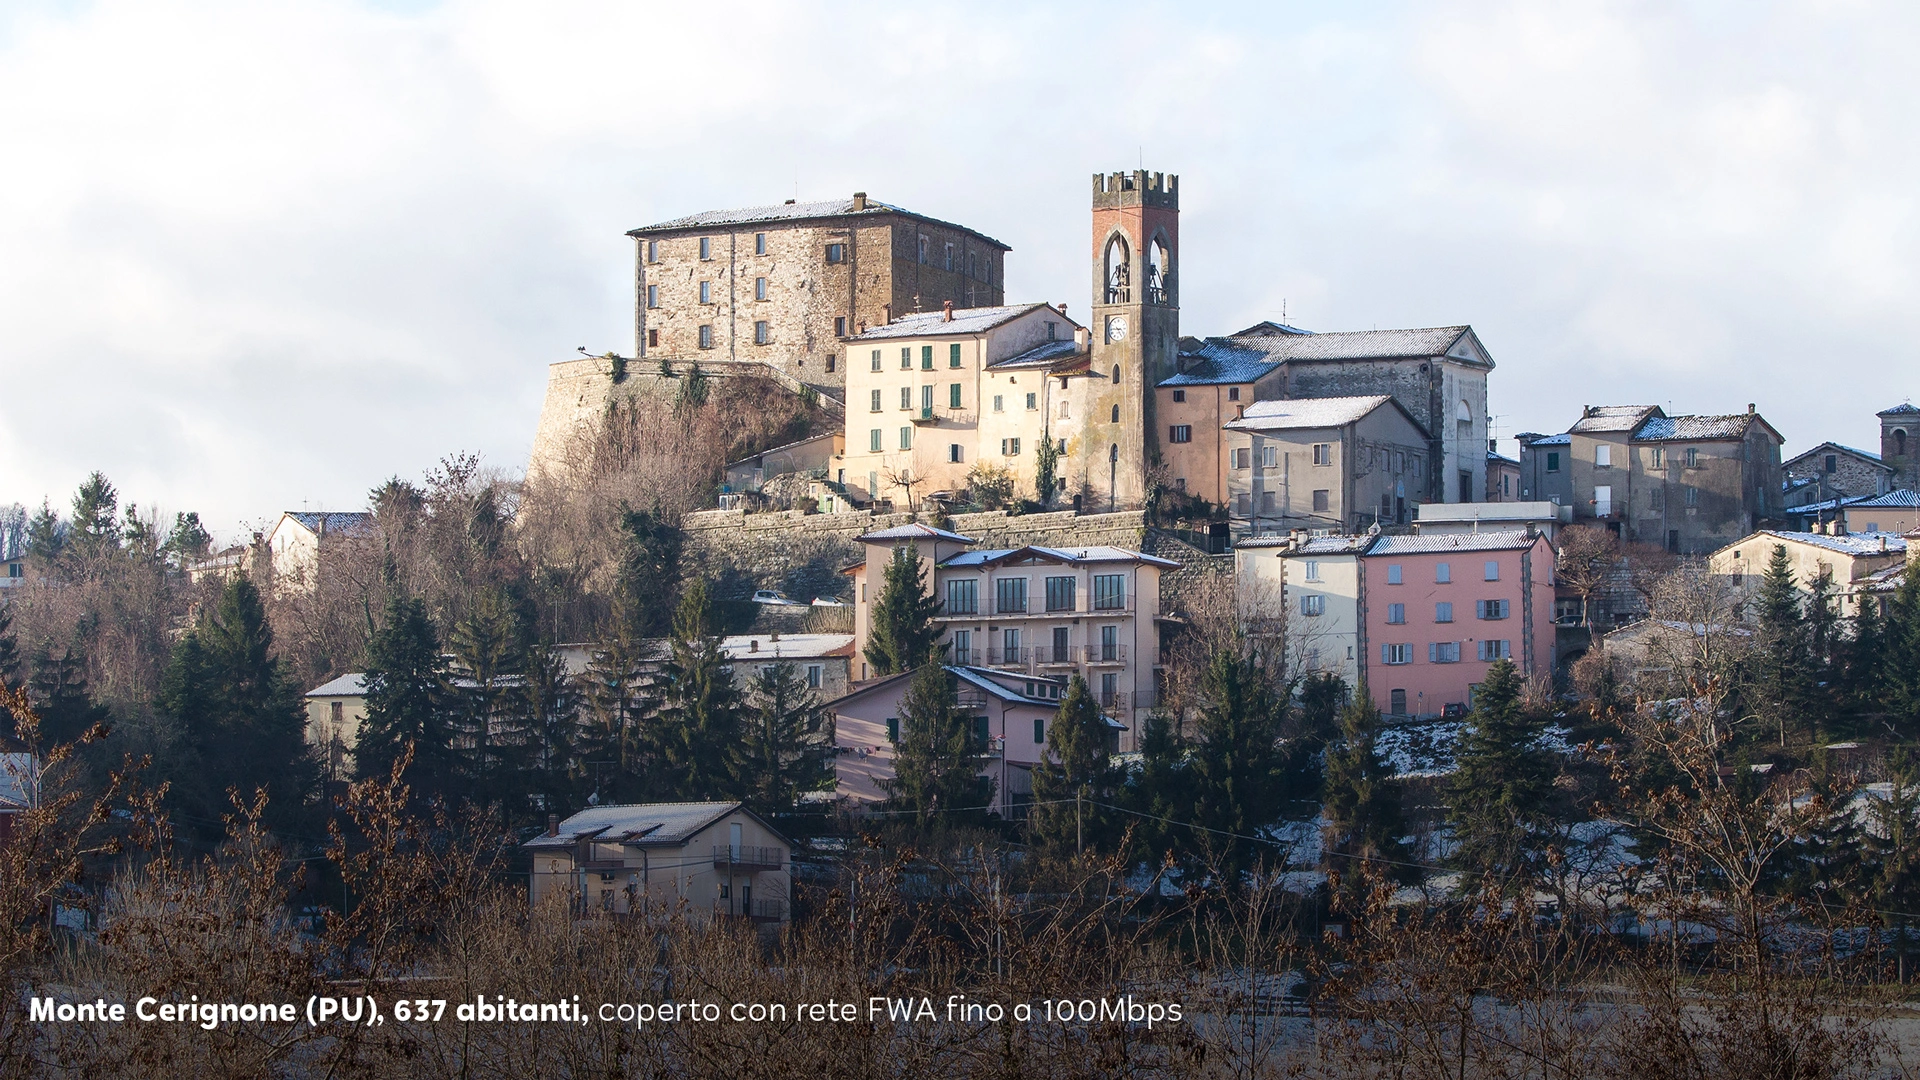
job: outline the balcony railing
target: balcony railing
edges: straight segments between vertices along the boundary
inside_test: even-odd
[[[713,850],[713,863],[716,868],[726,867],[739,871],[781,870],[785,865],[785,850],[777,847],[738,846],[732,845],[714,845]]]
[[[1123,644],[1095,644],[1084,647],[1085,662],[1089,664],[1123,664],[1127,662],[1127,646]]]
[[[1028,669],[1032,662],[1032,650],[1027,648],[1006,649],[1000,648],[988,648],[986,666],[997,668],[1016,668],[1024,670]]]
[[[755,921],[768,922],[775,922],[782,921],[786,916],[786,901],[777,899],[768,900],[752,900],[749,918]]]

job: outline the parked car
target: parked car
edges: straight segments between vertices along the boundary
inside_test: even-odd
[[[764,589],[755,591],[751,600],[755,603],[779,606],[803,606],[791,600],[777,590]]]

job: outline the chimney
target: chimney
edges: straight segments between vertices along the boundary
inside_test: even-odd
[[[952,300],[947,300],[943,302],[943,322],[949,322],[953,321],[954,304]]]
[[[547,817],[547,831],[546,835],[550,837],[557,837],[559,834],[559,823],[560,819],[558,815],[554,813],[549,813]]]
[[[892,322],[891,303],[883,304],[883,325]]]
[[[1074,333],[1074,338],[1078,352],[1087,350],[1089,339],[1089,332],[1088,328],[1082,327],[1076,327]]]
[[[1755,414],[1755,403],[1747,403],[1747,414],[1750,416]]]
[[[854,193],[852,209],[856,212],[867,210],[867,193],[861,191]]]
[[[1065,302],[1058,304],[1058,309],[1064,318],[1068,313],[1068,306]]]
[[[757,652],[759,643],[757,638],[749,638],[749,652]]]
[[[863,318],[857,320],[858,332],[861,333],[865,333],[868,327],[865,319]]]
[[[790,198],[783,201],[783,205],[794,205],[797,200]]]

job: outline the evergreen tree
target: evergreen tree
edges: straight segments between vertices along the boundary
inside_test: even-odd
[[[210,550],[212,538],[202,524],[196,512],[177,513],[172,528],[164,544],[164,549],[172,558],[176,566],[183,568],[188,564],[206,557]]]
[[[657,506],[651,512],[625,508],[620,519],[624,542],[619,572],[619,593],[624,602],[621,609],[632,622],[631,633],[641,637],[664,635],[670,630],[675,609],[674,591],[677,583],[682,536],[678,528],[664,519]]]
[[[919,556],[912,544],[896,546],[884,573],[884,582],[880,595],[871,608],[869,638],[864,652],[876,676],[883,676],[912,669],[927,657],[941,631],[933,621],[942,607],[926,583]]]
[[[1241,838],[1255,836],[1278,821],[1285,795],[1286,754],[1280,740],[1289,694],[1281,690],[1261,653],[1224,648],[1213,655],[1201,682],[1194,742],[1188,760],[1194,803],[1189,821],[1215,832],[1195,834],[1192,841],[1203,849],[1217,852],[1228,871],[1243,870],[1269,851]]]
[[[455,623],[448,642],[452,659],[449,734],[462,760],[462,770],[469,782],[491,797],[511,787],[514,776],[537,751],[528,715],[524,683],[528,645],[521,620],[501,588],[483,589],[470,604],[467,614]]]
[[[1048,430],[1036,445],[1035,499],[1041,511],[1048,510],[1058,485],[1058,463],[1061,455],[1058,447]]]
[[[578,736],[578,751],[571,767],[581,789],[580,798],[603,803],[632,802],[644,797],[653,769],[645,722],[655,703],[654,683],[645,670],[644,642],[631,630],[636,620],[624,609],[624,601],[617,600],[602,646],[593,654],[585,674],[585,712]]]
[[[985,749],[970,717],[961,712],[953,676],[945,669],[943,650],[930,652],[914,671],[907,693],[902,700],[895,760],[895,777],[883,783],[895,808],[912,812],[920,828],[945,827],[982,819],[994,791],[992,778],[980,775]]]
[[[1300,683],[1294,720],[1283,741],[1288,779],[1287,794],[1290,799],[1318,799],[1323,783],[1322,766],[1328,744],[1341,734],[1341,718],[1350,693],[1344,679],[1332,672],[1319,672],[1307,676]]]
[[[357,774],[365,779],[386,777],[409,743],[413,746],[413,759],[407,775],[417,795],[451,794],[454,784],[453,752],[447,716],[447,689],[437,631],[422,601],[395,593],[389,600],[382,624],[369,642],[366,681],[366,716],[355,752]]]
[[[1840,677],[1842,696],[1849,710],[1857,717],[1881,713],[1884,709],[1885,685],[1882,670],[1887,648],[1886,628],[1880,616],[1879,599],[1871,594],[1858,597],[1858,608],[1851,622],[1851,631],[1840,649],[1843,660]]]
[[[1102,807],[1090,804],[1109,800],[1114,779],[1109,752],[1109,726],[1086,682],[1076,673],[1046,733],[1046,756],[1033,771],[1034,806],[1029,827],[1039,843],[1057,850],[1078,851],[1090,846],[1100,848],[1106,838],[1106,816]]]
[[[85,555],[97,555],[117,545],[119,538],[117,492],[104,475],[96,470],[77,490],[72,501],[72,524],[71,543]]]
[[[1191,832],[1168,823],[1185,820],[1193,805],[1192,776],[1186,766],[1190,748],[1172,717],[1156,711],[1147,717],[1138,743],[1140,752],[1139,765],[1128,773],[1124,786],[1115,794],[1121,805],[1134,812],[1134,856],[1157,864],[1169,851],[1189,849]]]
[[[57,648],[49,646],[35,655],[28,681],[28,693],[40,717],[39,742],[44,746],[77,743],[87,738],[104,738],[111,730],[109,709],[95,702],[90,695],[84,654],[75,647]]]
[[[1360,883],[1364,870],[1391,878],[1405,878],[1404,867],[1391,865],[1407,861],[1400,787],[1377,750],[1376,739],[1381,726],[1381,714],[1363,685],[1340,715],[1340,741],[1327,749],[1324,782],[1324,813],[1327,823],[1324,843],[1329,869],[1339,874],[1343,883]]]
[[[661,763],[661,781],[672,789],[674,798],[689,800],[725,799],[741,794],[739,767],[743,702],[715,628],[706,582],[695,581],[684,590],[669,643],[670,654],[663,667],[664,700],[653,732]]]
[[[1893,598],[1885,625],[1883,653],[1879,668],[1884,711],[1891,714],[1903,739],[1911,739],[1920,734],[1920,562],[1910,562]]]
[[[12,613],[4,604],[0,604],[0,685],[18,689],[21,685],[20,661],[16,636],[12,629]],[[5,722],[6,718],[0,716],[0,722]]]
[[[229,790],[250,802],[257,788],[267,790],[269,822],[286,828],[300,821],[318,779],[318,768],[304,738],[304,712],[290,674],[273,653],[273,637],[259,593],[247,577],[230,577],[219,598],[175,648],[158,697],[187,753],[185,770],[176,770],[178,803],[206,826],[232,810]]]
[[[743,728],[742,774],[748,803],[762,813],[791,813],[802,794],[831,788],[832,718],[792,663],[779,663],[764,668],[752,681]]]
[[[43,500],[42,508],[29,521],[27,535],[27,555],[43,562],[53,562],[65,551],[70,532],[68,527],[51,508],[47,501]]]
[[[1892,780],[1887,798],[1868,800],[1869,819],[1859,839],[1871,903],[1895,932],[1898,978],[1903,985],[1907,980],[1911,947],[1911,918],[1907,913],[1920,909],[1920,849],[1920,772],[1904,750],[1896,750],[1889,761]]]
[[[568,781],[580,745],[579,734],[581,695],[560,653],[544,642],[531,648],[526,656],[523,690],[524,701],[518,713],[526,719],[525,751],[515,788],[539,798],[541,809],[554,810],[568,803]]]
[[[1449,785],[1449,819],[1453,826],[1454,862],[1474,875],[1492,879],[1497,889],[1519,888],[1537,872],[1544,839],[1539,829],[1551,821],[1557,763],[1540,745],[1547,725],[1524,704],[1522,678],[1510,660],[1494,661],[1482,683],[1465,734],[1456,753],[1456,771]]]
[[[1769,730],[1777,731],[1780,744],[1784,747],[1789,726],[1799,727],[1805,723],[1814,696],[1811,655],[1801,597],[1785,545],[1775,545],[1756,600],[1757,630],[1750,677],[1743,688],[1746,704],[1753,715],[1763,718]]]

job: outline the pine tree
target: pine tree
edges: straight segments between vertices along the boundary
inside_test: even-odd
[[[0,685],[18,689],[21,685],[20,660],[16,636],[12,629],[12,614],[6,606],[0,604]],[[4,717],[0,717],[0,722],[8,723],[7,731],[11,731],[10,722]]]
[[[1043,434],[1036,447],[1035,500],[1042,512],[1049,508],[1058,484],[1057,476],[1060,451],[1049,431]]]
[[[580,800],[592,798],[599,803],[634,802],[643,796],[654,773],[651,749],[646,738],[646,718],[654,710],[656,693],[653,678],[647,674],[644,642],[631,630],[636,621],[624,608],[624,601],[617,600],[604,641],[591,658],[584,677],[585,710],[578,734],[578,752],[571,766],[581,789]]]
[[[1343,883],[1359,883],[1367,872],[1390,878],[1404,878],[1404,867],[1392,865],[1407,861],[1400,787],[1377,750],[1376,739],[1381,726],[1381,714],[1363,685],[1340,715],[1340,741],[1327,749],[1324,782],[1324,815],[1327,821],[1324,848],[1329,857],[1329,868],[1339,874]]]
[[[1134,856],[1157,865],[1168,852],[1190,849],[1191,832],[1168,823],[1187,820],[1194,802],[1192,776],[1186,766],[1191,744],[1183,738],[1174,719],[1157,711],[1146,718],[1139,740],[1139,765],[1128,773],[1124,784],[1115,794],[1120,805],[1134,813]]]
[[[1856,718],[1877,714],[1883,710],[1886,690],[1882,669],[1887,651],[1886,627],[1880,616],[1879,598],[1869,594],[1858,597],[1858,607],[1851,621],[1851,630],[1840,650],[1843,658],[1840,677],[1843,701]]]
[[[390,598],[382,624],[369,642],[366,687],[367,716],[355,751],[356,769],[360,778],[385,778],[408,744],[413,745],[413,758],[408,775],[417,795],[451,794],[454,785],[453,752],[447,716],[447,688],[437,632],[423,602],[397,593]]]
[[[832,718],[792,663],[778,663],[763,669],[752,681],[743,728],[742,776],[749,804],[762,813],[785,813],[793,811],[803,793],[825,790],[831,787]]]
[[[1889,760],[1892,781],[1887,798],[1868,801],[1869,819],[1860,839],[1861,853],[1873,906],[1894,929],[1899,982],[1906,983],[1911,945],[1911,916],[1920,904],[1920,772],[1903,749],[1897,749]]]
[[[91,699],[84,654],[76,647],[57,648],[49,646],[35,655],[28,681],[28,693],[40,717],[39,742],[44,746],[79,743],[84,739],[105,738],[111,730],[109,709]]]
[[[675,609],[674,594],[677,582],[682,536],[679,529],[664,519],[657,506],[651,512],[624,508],[620,522],[624,538],[618,586],[623,603],[620,608],[632,622],[631,633],[640,637],[664,635],[670,630]]]
[[[994,791],[992,778],[980,775],[985,749],[973,726],[972,718],[961,712],[953,676],[945,669],[943,650],[930,652],[915,670],[900,707],[899,730],[894,763],[895,777],[883,783],[895,808],[912,812],[920,828],[949,827],[982,819]]]
[[[942,607],[927,586],[918,553],[911,544],[897,546],[884,572],[884,582],[880,595],[871,608],[869,639],[864,652],[876,675],[883,676],[915,668],[926,657],[941,632],[933,621]]]
[[[1247,650],[1223,649],[1215,652],[1201,681],[1194,744],[1188,758],[1194,801],[1189,821],[1215,832],[1198,834],[1194,839],[1201,848],[1217,852],[1228,871],[1243,870],[1269,851],[1246,840],[1278,821],[1285,793],[1286,755],[1280,739],[1289,693],[1282,692],[1261,654]]]
[[[117,545],[119,538],[117,492],[104,475],[96,471],[77,489],[72,501],[72,526],[71,543],[85,555],[97,555]]]
[[[206,557],[211,547],[212,538],[202,524],[196,512],[177,513],[172,528],[164,544],[164,549],[172,558],[176,567],[183,568],[188,564]]]
[[[1479,690],[1465,734],[1456,753],[1456,771],[1449,785],[1449,819],[1453,827],[1454,863],[1478,877],[1491,879],[1498,890],[1521,887],[1537,870],[1543,844],[1539,828],[1551,820],[1557,762],[1540,744],[1547,725],[1525,705],[1521,676],[1510,660],[1493,662]]]
[[[1777,731],[1780,744],[1784,747],[1789,726],[1800,727],[1806,720],[1813,695],[1812,661],[1800,593],[1785,545],[1775,545],[1757,597],[1757,632],[1750,679],[1744,688],[1747,705],[1753,714],[1764,719],[1768,728]]]
[[[524,685],[528,645],[523,624],[502,589],[494,588],[479,592],[465,616],[455,623],[448,642],[453,670],[450,698],[450,735],[462,761],[462,772],[478,791],[495,796],[512,786],[514,775],[536,751],[527,713]]]
[[[1892,601],[1885,626],[1883,652],[1879,667],[1884,710],[1891,715],[1902,737],[1910,740],[1920,733],[1920,562],[1910,562]]]
[[[1114,779],[1109,752],[1109,726],[1086,682],[1076,673],[1046,733],[1046,757],[1033,771],[1034,806],[1029,829],[1040,843],[1055,850],[1080,851],[1087,847],[1101,848],[1106,837],[1106,816],[1096,803],[1110,800]]]
[[[670,654],[662,669],[664,698],[653,733],[662,766],[661,780],[672,788],[675,798],[691,800],[722,799],[741,795],[740,769],[742,699],[715,628],[706,582],[695,581],[684,590],[669,643]]]
[[[42,506],[34,515],[28,524],[27,541],[27,552],[29,556],[44,562],[51,562],[57,559],[64,553],[70,534],[69,528],[51,508],[48,502],[44,500]]]
[[[526,750],[516,787],[538,797],[546,810],[558,808],[567,802],[568,781],[579,747],[581,696],[578,686],[568,672],[563,655],[545,642],[533,646],[526,656],[522,703],[517,713],[526,719],[525,741]]]

